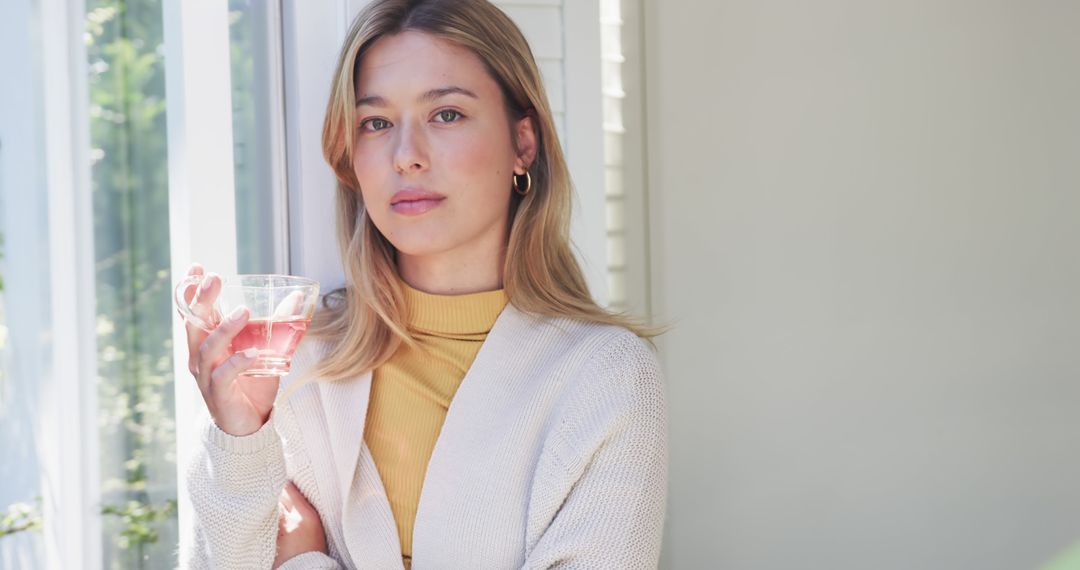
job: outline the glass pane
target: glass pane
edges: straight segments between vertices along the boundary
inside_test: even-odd
[[[171,568],[176,566],[177,523],[175,509],[176,483],[173,376],[172,372],[170,262],[162,18],[160,0],[86,0],[86,35],[89,75],[90,116],[96,279],[104,568]]]
[[[29,0],[5,2],[0,24],[0,67],[3,71],[3,87],[0,91],[0,569],[37,568],[44,567],[44,543],[41,528],[42,464],[38,456],[38,435],[41,379],[46,374],[51,353],[47,335],[51,319],[48,256],[48,207],[45,183],[41,78],[37,64],[41,57],[40,38],[33,32],[37,26],[34,3]]]
[[[272,125],[281,118],[280,109],[274,109],[274,95],[280,88],[273,79],[271,54],[275,43],[279,41],[272,12],[276,3],[257,0],[230,0],[230,38],[237,237],[238,269],[240,273],[267,273],[284,272],[287,268],[279,266],[277,251],[281,246],[282,224],[276,217],[274,178],[277,166],[274,157],[275,132]]]
[[[37,393],[34,380],[46,355],[44,344],[36,341],[41,338],[39,309],[50,310],[46,295],[27,296],[28,292],[41,284],[38,274],[28,275],[16,269],[36,271],[42,269],[39,264],[23,255],[15,255],[10,261],[7,253],[8,217],[13,214],[28,214],[46,208],[38,193],[20,197],[6,195],[10,179],[20,175],[40,179],[34,171],[12,172],[11,178],[5,177],[5,155],[0,145],[0,457],[0,560],[0,569],[38,567],[43,561],[43,543],[39,531],[42,521],[40,472],[33,434],[36,428]],[[28,242],[47,237],[47,228],[40,225],[34,235],[21,234],[11,241],[18,246],[27,246]],[[9,303],[11,292],[20,295],[18,303]],[[15,211],[8,208],[9,199]]]

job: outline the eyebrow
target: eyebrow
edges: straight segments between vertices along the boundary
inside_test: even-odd
[[[459,94],[470,97],[474,99],[479,99],[478,95],[467,89],[456,86],[448,86],[429,90],[418,98],[418,102],[423,103],[432,102],[440,98],[453,94]],[[359,98],[356,103],[356,107],[364,106],[383,107],[389,106],[387,100],[380,96],[376,95],[372,95]]]

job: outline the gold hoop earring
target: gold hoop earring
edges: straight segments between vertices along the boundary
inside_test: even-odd
[[[513,188],[519,195],[524,196],[528,195],[531,189],[531,177],[528,171],[524,174],[526,181],[524,190],[521,188],[518,181],[520,175],[514,174],[512,176],[512,180]]]

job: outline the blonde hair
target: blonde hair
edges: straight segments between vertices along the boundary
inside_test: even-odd
[[[469,49],[478,56],[501,89],[509,117],[515,120],[527,116],[533,118],[537,136],[537,157],[529,169],[533,188],[524,198],[512,191],[510,232],[502,280],[510,303],[520,311],[539,316],[563,317],[621,326],[648,340],[663,332],[622,314],[610,312],[594,303],[569,241],[572,193],[571,183],[540,74],[527,41],[510,18],[487,0],[374,0],[359,13],[346,37],[335,72],[325,118],[322,142],[324,156],[337,175],[337,236],[345,270],[346,286],[326,294],[307,335],[328,340],[332,347],[307,375],[330,381],[353,377],[380,366],[404,343],[414,343],[407,331],[407,315],[396,272],[395,249],[373,224],[365,209],[352,165],[356,74],[365,51],[380,38],[408,30],[426,33]]]

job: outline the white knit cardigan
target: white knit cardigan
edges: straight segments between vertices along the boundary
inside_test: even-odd
[[[454,397],[427,468],[414,525],[411,566],[415,569],[656,568],[658,561],[666,508],[667,464],[667,421],[663,379],[655,356],[644,342],[624,328],[527,315],[508,304],[496,321]],[[398,532],[379,473],[363,437],[372,374],[367,373],[349,381],[310,383],[275,409],[264,428],[246,437],[232,437],[208,422],[200,449],[186,472],[194,513],[194,545],[189,557],[193,568],[269,569],[275,556],[279,493],[289,478],[321,514],[330,556],[314,552],[291,558],[283,569],[402,569]],[[328,349],[325,342],[305,339],[281,388]]]

